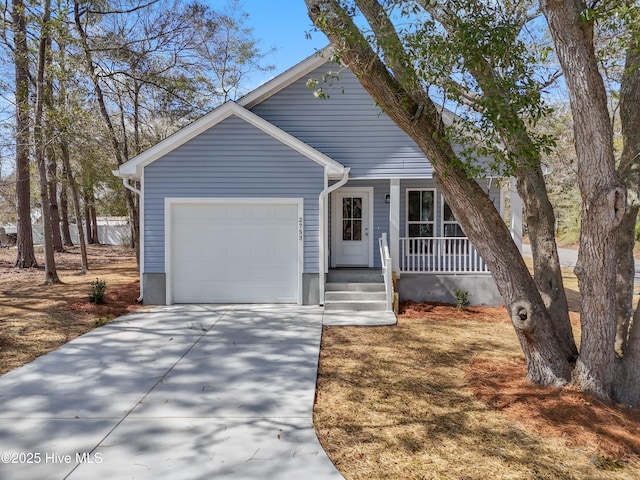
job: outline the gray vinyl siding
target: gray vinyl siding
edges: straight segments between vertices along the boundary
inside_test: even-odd
[[[324,186],[324,168],[251,125],[236,117],[230,117],[147,166],[144,171],[144,260],[146,273],[165,273],[164,230],[164,197],[239,197],[304,198],[304,273],[318,273],[319,251],[318,197]]]
[[[322,82],[323,75],[331,70],[338,71],[340,67],[333,64],[327,64],[288,86],[279,92],[250,109],[260,116],[344,165],[351,168],[350,178],[430,177],[432,173],[431,166],[415,143],[384,114],[360,84],[356,77],[347,69],[340,70],[339,80],[332,80],[332,84]],[[308,78],[316,78],[320,80],[319,86],[330,95],[329,99],[317,99],[307,85]]]

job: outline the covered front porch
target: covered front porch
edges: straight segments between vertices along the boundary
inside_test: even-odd
[[[328,273],[329,269],[351,268],[355,267],[381,269],[382,275],[390,277],[395,273],[397,290],[401,300],[455,302],[454,290],[458,288],[468,291],[472,304],[499,304],[501,300],[487,266],[456,221],[433,179],[405,179],[393,178],[388,179],[350,180],[329,194],[327,209],[328,245],[323,272]],[[492,180],[478,180],[487,190],[497,208],[502,211],[503,204],[498,183]]]

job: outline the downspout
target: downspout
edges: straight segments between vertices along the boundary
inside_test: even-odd
[[[327,251],[327,230],[328,217],[326,209],[326,199],[329,194],[346,184],[349,177],[350,168],[346,167],[342,172],[342,178],[335,184],[326,187],[319,195],[319,229],[320,233],[319,246],[320,253],[319,258],[319,287],[320,305],[324,305],[325,289],[325,274],[327,271],[327,262],[328,258]],[[328,184],[328,175],[326,177]]]
[[[134,193],[138,195],[142,194],[141,193],[139,189],[137,189],[128,183],[129,178],[125,177],[122,177],[123,185],[128,189]],[[114,173],[114,174],[118,172],[116,171],[112,172]]]
[[[127,177],[121,177],[124,187],[131,191],[139,196],[141,195],[141,191],[138,189],[132,186],[129,182],[130,179]],[[143,281],[140,277],[140,295],[137,299],[137,303],[141,303],[143,299]],[[115,176],[120,176],[118,170],[112,171]],[[142,276],[142,272],[139,273],[141,278]]]

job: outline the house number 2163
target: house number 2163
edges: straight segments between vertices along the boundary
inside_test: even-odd
[[[303,218],[301,217],[299,217],[298,222],[298,232],[299,240],[302,241],[303,239]]]

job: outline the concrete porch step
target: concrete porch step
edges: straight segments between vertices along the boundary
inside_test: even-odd
[[[335,301],[325,300],[325,306],[324,304],[325,311],[338,311],[377,312],[385,311],[386,307],[386,300],[361,300],[339,301]]]
[[[355,291],[351,290],[331,291],[325,291],[325,301],[329,302],[348,301],[383,301],[387,298],[383,288],[383,291]]]
[[[335,312],[339,311],[346,312],[384,312],[386,308],[386,295],[381,270],[361,268],[362,269],[333,269],[329,271],[325,288],[325,311]]]
[[[356,283],[337,282],[332,283],[325,283],[325,292],[334,292],[338,291],[345,292],[383,292],[385,291],[383,283]]]
[[[340,268],[338,269],[330,269],[327,275],[327,283],[382,283],[384,282],[381,269],[357,268]]]

